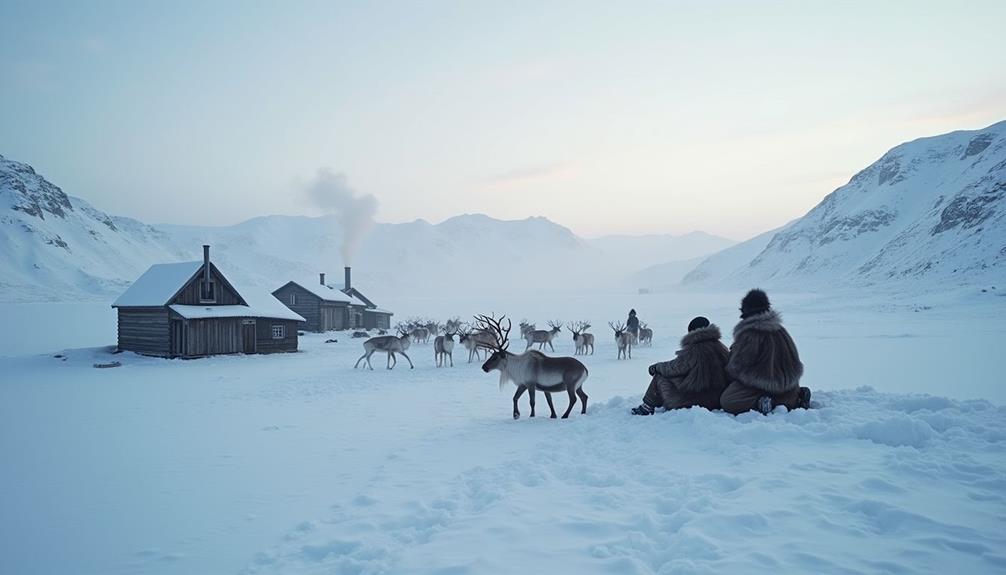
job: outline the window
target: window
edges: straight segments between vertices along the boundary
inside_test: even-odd
[[[297,305],[297,301],[296,294],[291,292],[289,300],[290,301],[290,305]]]
[[[285,339],[285,325],[272,325],[272,339]]]
[[[200,282],[200,303],[211,303],[215,302],[215,281],[206,281],[204,280]]]

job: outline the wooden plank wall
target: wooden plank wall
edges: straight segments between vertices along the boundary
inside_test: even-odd
[[[294,321],[263,318],[257,318],[256,331],[258,353],[267,353],[288,352],[297,351],[298,347],[298,339],[297,326],[298,322]],[[272,325],[284,325],[286,328],[286,337],[283,339],[272,339]]]
[[[242,351],[241,326],[241,318],[212,318],[210,319],[195,319],[186,321],[186,349],[184,355],[190,357],[218,354],[238,353]]]
[[[118,349],[149,355],[168,356],[170,351],[168,312],[166,308],[118,308]]]
[[[241,301],[237,293],[227,288],[222,280],[222,276],[211,265],[211,278],[215,282],[216,300],[213,304],[204,304],[199,300],[200,292],[200,283],[202,280],[202,272],[188,284],[184,288],[175,299],[169,302],[173,304],[194,305],[239,305]]]
[[[294,284],[288,284],[273,292],[280,302],[293,311],[304,317],[306,321],[301,326],[303,330],[316,332],[320,331],[320,305],[321,299],[312,293]],[[290,304],[290,294],[296,294],[297,304]]]

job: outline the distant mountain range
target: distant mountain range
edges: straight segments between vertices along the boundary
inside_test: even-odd
[[[1006,120],[980,130],[956,132],[912,141],[895,147],[828,196],[804,216],[780,228],[727,249],[706,259],[683,278],[685,285],[773,285],[796,289],[835,286],[892,286],[905,285],[935,289],[984,284],[1006,284]]]
[[[34,171],[31,166],[0,157],[0,291],[0,301],[61,301],[79,299],[112,299],[153,263],[199,259],[203,242],[212,245],[212,258],[236,283],[271,290],[291,279],[315,281],[319,272],[327,272],[330,281],[341,281],[343,264],[339,249],[341,238],[337,217],[266,216],[225,227],[161,225],[152,226],[127,218],[111,216],[66,193]],[[683,235],[619,236],[585,239],[543,217],[508,222],[479,214],[467,214],[434,225],[422,220],[401,224],[377,224],[362,243],[354,259],[354,283],[373,296],[405,294],[430,297],[466,290],[494,293],[562,291],[572,288],[622,288],[632,272],[658,262],[708,255],[736,242],[700,232]]]
[[[619,236],[585,239],[543,217],[507,222],[479,214],[460,215],[435,225],[422,220],[401,224],[376,224],[353,258],[354,283],[379,300],[383,296],[436,297],[459,293],[533,293],[587,289],[665,288],[682,284],[699,288],[777,286],[796,290],[846,286],[922,285],[933,288],[1006,282],[1006,121],[981,130],[963,131],[917,140],[895,147],[799,219],[741,243],[699,232],[683,235]],[[112,299],[152,263],[199,259],[201,243],[211,244],[213,260],[237,283],[270,290],[293,278],[312,282],[320,271],[337,280],[341,277],[340,232],[336,217],[265,216],[224,227],[150,225],[100,211],[44,179],[31,166],[0,157],[0,301]]]

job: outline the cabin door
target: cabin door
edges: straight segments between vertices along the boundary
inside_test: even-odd
[[[185,332],[183,320],[170,320],[170,347],[169,352],[171,356],[177,356],[184,355],[184,334]]]
[[[242,320],[242,329],[243,353],[248,354],[253,354],[257,352],[256,337],[256,320],[252,319]]]

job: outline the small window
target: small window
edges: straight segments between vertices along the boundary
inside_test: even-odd
[[[291,292],[289,300],[290,301],[290,305],[297,305],[297,301],[296,294]]]
[[[272,339],[285,339],[285,325],[272,325]]]
[[[215,281],[204,281],[206,280],[200,282],[200,303],[211,303],[215,302]]]

